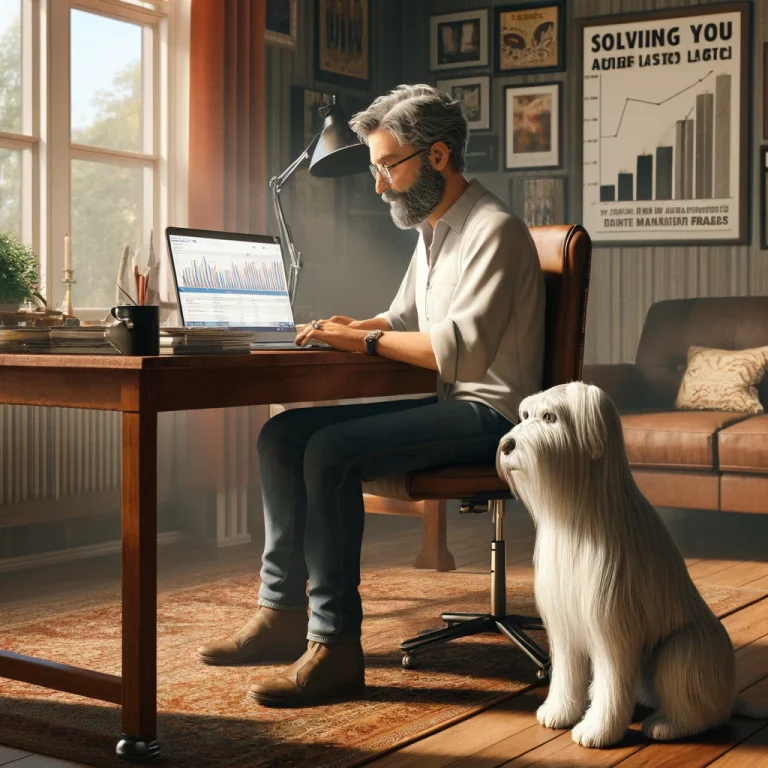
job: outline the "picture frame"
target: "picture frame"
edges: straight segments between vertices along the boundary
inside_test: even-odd
[[[751,191],[750,186],[751,50],[754,4],[741,0],[722,4],[696,6],[583,19],[576,25],[582,76],[574,78],[579,92],[574,102],[582,104],[581,135],[581,220],[596,247],[630,245],[742,245],[750,243]],[[642,39],[650,45],[628,50],[629,41]]]
[[[768,42],[763,42],[763,60],[762,64],[763,84],[763,139],[768,140]]]
[[[761,202],[760,207],[760,246],[761,250],[768,250],[768,146],[763,146],[760,153],[761,159],[760,166],[761,170],[760,197]]]
[[[266,44],[284,48],[295,51],[297,42],[297,0],[266,0],[266,25],[264,39]]]
[[[370,0],[315,0],[315,79],[321,81],[367,91],[370,81],[371,62],[370,45]]]
[[[562,163],[562,140],[560,126],[562,98],[560,81],[506,86],[504,90],[505,130],[504,144],[505,170],[560,168]]]
[[[528,227],[539,226],[558,225],[568,223],[567,217],[566,178],[562,176],[538,176],[527,175],[514,177],[509,182],[511,210],[522,217]]]
[[[496,7],[494,30],[495,71],[500,74],[551,73],[565,70],[566,9],[564,3],[559,0],[536,0],[528,3]]]
[[[477,75],[479,76],[437,81],[436,87],[449,95],[455,100],[460,102],[468,123],[468,130],[473,131],[489,130],[491,126],[491,90],[490,77],[486,75]]]
[[[497,172],[499,168],[499,136],[491,133],[474,133],[470,135],[465,157],[465,172],[472,173]]]
[[[319,110],[320,106],[332,104],[337,94],[332,92],[298,86],[292,86],[290,95],[291,113],[291,157],[298,158],[321,130],[324,122]],[[318,178],[309,174],[307,166],[303,164],[294,175],[296,209],[302,211],[301,224],[308,228],[317,224],[331,224],[335,221],[336,187],[335,180]]]
[[[430,17],[430,70],[435,71],[454,69],[463,69],[489,66],[489,8],[482,8],[462,12],[434,15]]]

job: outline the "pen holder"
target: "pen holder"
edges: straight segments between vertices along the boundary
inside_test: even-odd
[[[124,305],[111,308],[111,314],[118,322],[106,330],[105,339],[122,354],[129,356],[159,356],[159,307],[155,305]]]

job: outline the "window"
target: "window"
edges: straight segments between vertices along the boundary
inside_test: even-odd
[[[33,201],[37,189],[33,186],[32,163],[36,142],[33,130],[33,115],[31,67],[27,65],[31,59],[32,19],[25,0],[0,0],[0,229],[9,231],[31,243],[33,239],[33,223],[32,219]]]
[[[64,235],[70,233],[74,273],[73,302],[81,319],[100,319],[113,304],[119,251],[126,245],[146,260],[151,231],[160,250],[169,207],[169,83],[169,32],[174,4],[160,0],[0,0],[0,228],[14,231],[40,255],[43,289],[50,306],[59,306],[63,298]]]

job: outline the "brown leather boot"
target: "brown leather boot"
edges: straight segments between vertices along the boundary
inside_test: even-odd
[[[304,654],[280,676],[269,678],[252,686],[248,695],[260,704],[271,707],[302,707],[344,698],[360,693],[365,688],[365,674],[363,652],[360,642],[327,645],[310,641]]]
[[[210,665],[234,665],[274,661],[284,661],[296,659],[306,647],[308,617],[306,609],[278,610],[259,605],[256,615],[243,627],[231,637],[202,645],[197,650],[198,657],[203,662]]]

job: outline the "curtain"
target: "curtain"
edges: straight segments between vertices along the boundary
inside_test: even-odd
[[[190,40],[189,213],[189,227],[264,234],[266,226],[267,174],[266,168],[265,71],[264,40],[266,0],[192,0]]]

